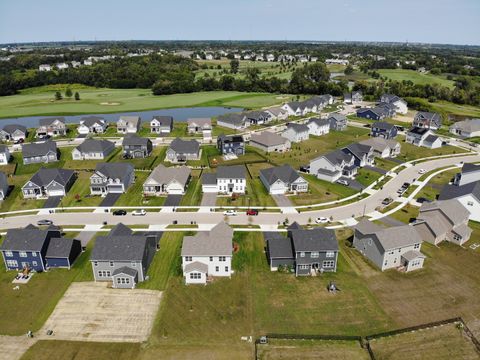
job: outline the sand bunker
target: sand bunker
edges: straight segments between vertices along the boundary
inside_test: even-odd
[[[100,105],[113,106],[120,105],[120,103],[116,102],[101,102]]]

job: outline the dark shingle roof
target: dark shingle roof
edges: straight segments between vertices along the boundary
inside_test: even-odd
[[[272,259],[276,259],[280,258],[285,259],[294,259],[292,246],[291,239],[285,237],[277,233],[273,233],[278,236],[270,236],[267,240],[269,257]]]
[[[159,122],[159,126],[171,127],[173,123],[173,117],[169,116],[155,116],[151,119],[153,120],[154,119],[158,121]]]
[[[217,122],[219,121],[230,124],[238,126],[242,126],[245,119],[245,115],[236,113],[228,113],[230,114],[225,114],[220,116],[217,118]]]
[[[138,136],[139,135],[133,134],[126,134],[128,135],[124,136],[122,144],[123,146],[128,145],[138,145],[147,146],[150,141],[151,143],[151,140],[147,138]]]
[[[328,119],[311,118],[308,122],[308,124],[313,123],[314,123],[318,126],[322,126],[330,124],[329,123]]]
[[[40,251],[44,245],[48,235],[49,231],[47,230],[41,230],[37,228],[27,228],[23,229],[9,229],[3,242],[1,246],[0,245],[0,250],[21,251]],[[56,235],[61,235],[58,231]]]
[[[415,128],[410,129],[409,132],[410,133],[421,135],[423,135],[430,130],[426,128],[413,127]]]
[[[112,228],[109,234],[111,236],[125,236],[132,235],[133,233],[133,231],[128,227],[122,223],[119,223]]]
[[[287,125],[287,130],[289,129],[293,129],[296,133],[307,132],[309,131],[309,129],[307,125],[294,123],[290,123],[288,124]]]
[[[179,138],[176,138],[171,142],[170,147],[175,153],[186,154],[191,154],[198,153],[200,146],[200,144],[195,140],[183,140]]]
[[[68,258],[71,252],[74,242],[79,242],[79,240],[72,239],[68,238],[51,238],[47,250],[46,257],[63,258]]]
[[[386,130],[388,131],[396,127],[392,124],[385,122],[379,121],[373,124],[372,123],[372,128],[376,128],[382,130]]]
[[[124,274],[134,277],[136,276],[138,272],[134,269],[129,267],[123,266],[125,267],[121,267],[113,271],[112,275],[114,276],[120,274]]]
[[[131,235],[127,236],[122,235],[118,236],[103,236],[97,237],[92,253],[91,258],[92,261],[142,261],[147,243],[147,238],[144,236]]]
[[[107,140],[85,139],[81,144],[76,147],[77,150],[83,153],[86,152],[104,152],[108,149],[114,147],[114,143]]]
[[[239,179],[244,179],[246,176],[246,170],[245,166],[241,165],[236,165],[232,166],[219,166],[217,169],[216,177],[222,179],[226,178]]]
[[[133,165],[129,163],[98,163],[96,166],[96,172],[99,172],[104,175],[110,178],[117,179],[123,179],[125,178],[134,171]]]
[[[57,151],[57,147],[56,142],[52,141],[45,141],[47,142],[40,143],[36,143],[26,144],[22,145],[22,154],[24,158],[26,157],[30,157],[41,156],[45,155],[49,152],[55,152]]]
[[[10,125],[5,125],[3,128],[4,131],[10,134],[11,134],[17,130],[19,130],[25,133],[27,132],[27,128],[25,126],[17,124],[8,124]]]
[[[50,182],[54,181],[64,186],[68,183],[74,174],[73,170],[53,168],[40,168],[32,177],[30,180],[33,183],[39,186],[47,186]]]
[[[333,113],[328,116],[327,120],[331,121],[332,120],[343,122],[348,120],[347,119],[345,115],[338,113]]]
[[[351,143],[353,144],[349,144],[346,148],[343,149],[351,153],[356,157],[360,159],[364,156],[363,155],[367,154],[372,151],[372,147],[368,145],[366,145],[359,143]]]
[[[39,119],[39,125],[42,126],[48,126],[54,122],[56,120],[61,121],[59,122],[65,123],[65,118],[63,117],[48,117],[50,118],[45,118]]]
[[[284,166],[273,167],[260,170],[260,172],[270,185],[274,184],[278,179],[285,183],[290,184],[296,180],[300,177],[298,173],[289,165],[282,165]]]
[[[334,230],[330,229],[322,228],[317,228],[310,230],[293,230],[291,231],[294,248],[296,252],[325,251],[337,251],[339,249]]]
[[[469,163],[465,163],[462,168],[461,172],[464,173],[475,172],[480,170],[480,164],[476,165],[478,164]]]
[[[461,197],[467,195],[471,195],[475,197],[480,202],[480,181],[469,183],[461,186],[451,185],[446,185],[442,190],[439,196],[438,200],[447,200]]]
[[[104,122],[104,119],[100,117],[94,116],[89,116],[87,117],[82,117],[80,120],[80,122],[84,124],[85,126],[90,127],[94,125],[95,124]]]
[[[341,161],[350,162],[352,158],[352,155],[346,153],[339,149],[323,155],[327,160],[333,164],[339,164],[343,162]]]
[[[213,185],[217,183],[217,175],[214,173],[203,173],[201,179],[202,184],[207,185]]]
[[[433,135],[429,135],[425,138],[425,142],[431,143],[435,142],[438,138],[437,136]]]

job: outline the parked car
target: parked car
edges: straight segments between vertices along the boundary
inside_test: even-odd
[[[237,214],[238,213],[234,210],[227,210],[222,213],[226,216],[236,216]]]
[[[426,172],[426,170],[422,168],[423,169],[419,169],[418,173],[421,174],[425,174]]]
[[[146,215],[146,211],[143,209],[137,209],[139,210],[134,210],[132,213],[133,216],[142,216]]]
[[[387,197],[389,198],[385,198],[382,202],[382,205],[386,205],[384,206],[388,205],[393,202],[393,199],[391,197]]]
[[[115,216],[124,216],[128,213],[126,211],[122,209],[117,209],[119,210],[115,210],[111,213]]]
[[[306,166],[301,166],[299,170],[301,171],[299,172],[309,173],[310,171],[310,166],[308,165]]]
[[[419,197],[417,200],[418,203],[427,203],[431,202],[430,200],[423,197]]]
[[[318,217],[315,219],[315,223],[319,224],[322,223],[328,223],[329,221],[330,220],[326,217]]]
[[[249,209],[246,211],[246,215],[251,216],[257,216],[259,212],[257,209]]]
[[[349,185],[349,182],[347,180],[343,179],[339,179],[338,181],[337,179],[337,183],[342,185],[347,186]]]
[[[14,140],[14,144],[20,144],[24,143],[24,139],[22,138],[19,139],[15,141]]]
[[[46,226],[53,225],[53,221],[45,219],[37,221],[37,225],[41,226],[46,225]]]

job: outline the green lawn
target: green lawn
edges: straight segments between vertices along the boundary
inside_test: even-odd
[[[64,151],[66,158],[64,163],[63,168],[67,169],[80,170],[95,170],[97,163],[117,161],[118,156],[121,151],[120,147],[113,150],[107,157],[106,159],[100,160],[72,160],[71,153],[66,155],[67,151]]]
[[[450,80],[447,80],[445,76],[441,75],[423,74],[419,72],[414,70],[402,69],[381,69],[376,71],[382,76],[395,81],[405,81],[409,80],[416,84],[423,85],[430,85],[435,84],[451,88],[455,87],[454,86],[454,81]]]
[[[200,205],[202,197],[202,189],[201,178],[192,176],[191,180],[188,186],[187,190],[180,203],[181,206],[193,206]]]
[[[148,169],[153,170],[156,166],[164,161],[167,148],[166,146],[158,146],[154,147],[151,153],[148,157],[142,158],[129,159],[125,159],[124,160],[122,150],[114,158],[109,161],[113,162],[125,162],[129,163],[133,165],[135,169],[143,170]]]
[[[143,185],[146,180],[150,174],[150,172],[137,171],[135,174],[135,183],[130,186],[127,191],[121,195],[115,204],[115,206],[140,206],[144,205],[153,206],[161,206],[165,201],[166,197],[160,196],[155,196],[143,197]]]
[[[408,204],[407,205],[390,215],[390,217],[394,218],[407,224],[411,222],[411,219],[415,219],[418,215],[419,211],[419,208]]]
[[[31,175],[19,175],[8,178],[8,182],[10,186],[14,187],[6,198],[6,199],[0,202],[0,212],[5,212],[17,210],[24,210],[41,208],[46,200],[24,199],[21,189],[24,184],[31,178]]]
[[[61,204],[63,207],[82,206],[98,206],[103,199],[99,196],[90,196],[90,177],[92,173],[84,171],[79,171],[77,174],[77,178],[72,186],[63,199],[62,198]]]
[[[373,183],[374,182],[379,178],[381,177],[381,174],[375,171],[364,168],[360,168],[356,177],[355,176],[355,180],[366,187]]]
[[[64,164],[67,159],[71,159],[71,153],[72,147],[67,147],[63,148],[59,148],[59,154],[60,152],[59,161],[54,162],[50,163],[39,163],[24,165],[23,163],[22,152],[16,152],[12,154],[13,160],[12,162],[17,164],[16,166],[15,175],[21,175],[30,174],[32,175],[38,171],[41,167],[48,168],[62,168]]]
[[[401,144],[401,153],[396,157],[403,161],[408,161],[428,157],[434,156],[454,154],[458,154],[467,152],[466,150],[459,148],[451,146],[445,146],[435,149],[429,149],[425,147],[421,147],[413,145],[409,143],[402,141]]]

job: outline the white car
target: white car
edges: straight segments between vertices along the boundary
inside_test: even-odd
[[[343,179],[339,179],[338,181],[337,179],[337,183],[342,185],[347,186],[349,185],[349,182],[348,181]]]
[[[234,210],[227,210],[222,213],[226,216],[236,216],[237,214],[238,213]]]
[[[315,223],[319,224],[321,223],[325,223],[329,222],[329,219],[326,217],[319,217],[315,219]]]
[[[426,172],[426,170],[422,168],[423,169],[419,169],[418,173],[421,174],[425,174]]]
[[[144,209],[140,209],[138,210],[134,210],[132,213],[133,216],[142,216],[146,215],[146,211]]]

